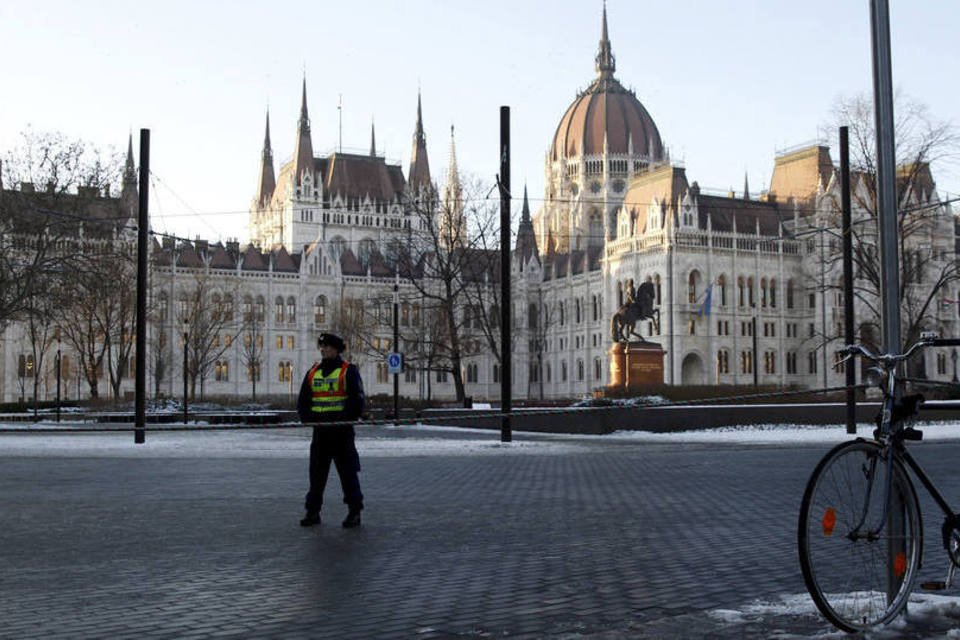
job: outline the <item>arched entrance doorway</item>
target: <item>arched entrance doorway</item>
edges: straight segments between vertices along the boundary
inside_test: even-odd
[[[705,372],[703,360],[698,354],[690,353],[684,357],[681,368],[681,384],[686,385],[702,385],[706,384]]]

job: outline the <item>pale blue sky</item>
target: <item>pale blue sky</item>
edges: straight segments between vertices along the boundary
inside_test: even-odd
[[[292,155],[301,81],[305,68],[315,151],[330,150],[338,144],[338,96],[343,95],[343,149],[369,150],[371,118],[375,121],[378,152],[408,168],[418,86],[422,89],[425,126],[433,176],[441,179],[448,159],[450,124],[455,124],[459,168],[490,181],[498,170],[499,105],[512,106],[514,194],[528,182],[534,209],[543,193],[543,157],[562,114],[577,93],[593,79],[602,5],[601,0],[491,0],[479,2],[429,0],[286,3],[181,1],[144,2],[49,0],[0,4],[0,57],[3,61],[4,94],[0,104],[0,151],[10,149],[23,129],[55,130],[105,146],[125,147],[127,132],[152,129],[151,169],[161,182],[150,198],[155,230],[213,238],[246,237],[246,212],[257,182],[265,109],[270,108],[274,154],[278,162]],[[689,179],[709,188],[740,190],[747,170],[752,192],[768,184],[775,150],[815,139],[837,96],[872,91],[868,0],[608,0],[610,33],[620,81],[632,88],[653,117],[674,158],[685,162]],[[960,49],[955,38],[960,6],[955,0],[891,1],[894,85],[926,105],[937,118],[960,123]],[[936,174],[940,190],[960,193],[960,174],[954,165]]]

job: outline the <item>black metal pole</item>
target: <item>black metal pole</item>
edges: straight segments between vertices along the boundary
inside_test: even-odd
[[[841,193],[843,252],[844,303],[844,328],[846,344],[854,344],[854,306],[852,228],[848,127],[842,125],[839,132],[841,181]],[[854,388],[856,381],[856,360],[850,360],[846,367],[846,423],[847,433],[856,434],[856,400]]]
[[[501,442],[511,442],[512,436],[510,414],[512,410],[511,348],[510,249],[511,226],[510,213],[511,192],[510,183],[510,107],[500,106],[500,170],[499,179],[501,202],[500,230],[501,276],[501,409]]]
[[[188,423],[188,345],[189,333],[185,330],[183,334],[184,343],[183,352],[183,402],[184,408],[183,412],[184,424]],[[256,363],[253,364],[254,369],[252,373],[253,385],[255,391],[256,377]],[[255,402],[255,394],[254,399]]]
[[[895,146],[889,12],[888,0],[871,0],[871,25],[876,136],[877,196],[877,212],[880,242],[881,298],[884,350],[888,355],[900,355],[901,349],[899,295],[900,287],[899,268],[897,204],[895,178]],[[887,590],[888,602],[892,601],[900,585],[900,578],[895,569],[895,559],[905,548],[902,540],[904,512],[903,502],[892,495],[887,514]],[[897,399],[901,395],[902,385],[892,391]]]
[[[58,347],[56,357],[56,375],[57,379],[56,390],[56,422],[60,423],[61,417],[61,350],[59,336],[59,331],[58,333]]]
[[[399,277],[396,278],[394,286],[393,307],[393,349],[395,353],[400,353],[399,340]],[[393,373],[393,407],[394,419],[399,421],[399,373]]]
[[[755,388],[759,387],[758,360],[758,346],[757,323],[756,314],[752,319],[752,350],[753,352],[752,357],[753,383]]]
[[[885,351],[890,354],[900,354],[901,350],[899,295],[900,287],[898,251],[898,231],[895,174],[895,143],[889,8],[887,0],[871,0],[871,16],[875,118],[876,126],[877,204],[880,244],[880,258],[882,291],[881,302]]]
[[[147,275],[148,267],[148,216],[150,129],[140,129],[139,201],[138,214],[137,269],[135,370],[135,443],[140,444],[145,443],[146,377],[146,327],[147,323],[146,308]]]

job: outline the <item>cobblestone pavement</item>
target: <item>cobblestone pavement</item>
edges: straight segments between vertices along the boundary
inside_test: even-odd
[[[806,477],[828,446],[779,447],[641,444],[595,439],[553,453],[514,451],[477,456],[364,457],[361,477],[367,505],[361,530],[343,530],[339,524],[344,512],[335,475],[331,478],[321,527],[298,527],[306,478],[306,432],[287,432],[264,437],[304,438],[302,457],[54,457],[4,454],[0,437],[0,619],[1,638],[560,638],[765,638],[822,637],[832,630],[814,611],[761,606],[805,593],[796,558],[794,525]],[[958,495],[960,480],[950,478],[960,444],[921,444],[914,449],[948,495]],[[924,501],[928,533],[939,530],[928,501]],[[932,568],[944,569],[938,554]],[[496,440],[494,433],[472,436]]]

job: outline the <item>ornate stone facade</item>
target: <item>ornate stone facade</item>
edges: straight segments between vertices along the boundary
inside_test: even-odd
[[[657,125],[636,96],[619,83],[604,12],[594,80],[565,111],[545,155],[543,205],[531,213],[526,193],[512,262],[514,398],[578,398],[610,383],[611,318],[631,288],[650,281],[660,313],[659,332],[646,320],[637,328],[665,350],[663,383],[680,385],[765,384],[814,388],[843,384],[843,372],[832,368],[843,320],[838,253],[839,177],[827,147],[817,143],[777,154],[769,191],[713,194],[688,181],[684,168],[671,162]],[[367,154],[313,154],[305,83],[292,159],[275,170],[268,118],[257,188],[249,211],[250,246],[167,241],[153,246],[151,358],[165,357],[166,368],[150,367],[149,389],[178,397],[182,384],[180,316],[201,281],[222,327],[218,352],[202,380],[205,396],[249,397],[253,389],[246,338],[252,321],[263,343],[257,395],[294,394],[300,377],[316,357],[316,333],[341,328],[359,310],[388,324],[396,279],[395,260],[407,232],[423,224],[410,204],[425,196],[454,202],[460,197],[453,146],[443,193],[431,178],[419,98],[408,175],[372,150]],[[902,208],[927,213],[929,222],[907,250],[931,255],[930,270],[951,264],[957,257],[954,213],[940,202],[927,166],[903,190]],[[395,347],[385,329],[366,345],[354,344],[347,356],[359,364],[370,394],[393,391],[380,353]],[[466,396],[494,400],[500,395],[495,359],[476,347],[463,360]],[[18,398],[17,361],[24,352],[24,327],[14,324],[3,333],[0,401]],[[454,388],[449,376],[413,368],[400,377],[400,393],[409,397],[453,398]],[[959,287],[951,285],[934,299],[925,325],[949,335],[958,334]],[[422,303],[409,285],[399,282],[400,321],[405,330],[423,327]],[[925,375],[947,381],[956,374],[947,351],[926,350]],[[868,335],[868,296],[856,302],[862,336]],[[870,212],[858,207],[853,215],[866,231],[874,224]],[[458,219],[439,222],[452,238],[460,233]],[[867,180],[855,175],[854,190],[866,190]],[[920,292],[929,282],[904,283]],[[49,399],[53,389],[46,383],[41,394]],[[854,202],[870,200],[866,192]]]

